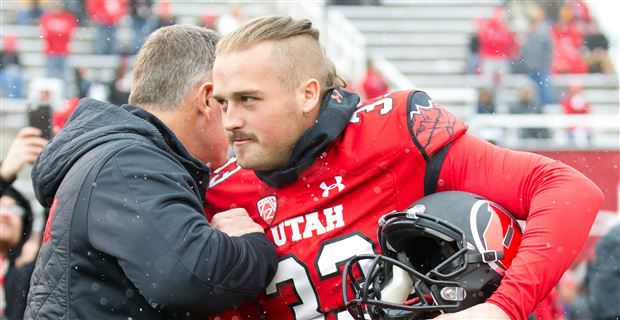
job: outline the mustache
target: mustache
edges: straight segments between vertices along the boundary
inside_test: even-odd
[[[227,133],[228,139],[231,142],[238,140],[255,140],[255,135],[248,133],[247,133],[240,131],[234,131],[230,132],[230,131]]]

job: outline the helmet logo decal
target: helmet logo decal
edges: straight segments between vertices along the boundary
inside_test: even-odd
[[[332,190],[337,188],[339,193],[340,192],[346,187],[343,183],[342,185],[342,180],[343,180],[341,176],[335,176],[334,178],[336,182],[337,183],[328,186],[325,182],[320,183],[320,187],[323,191],[322,196],[323,198],[327,198],[329,196],[329,192]]]
[[[479,231],[478,224],[479,217],[478,216],[481,207],[486,205],[487,210],[490,215],[489,220],[485,226],[485,230],[484,231],[488,230],[490,224],[492,223],[493,219],[492,217],[496,215],[489,206],[489,202],[485,200],[480,200],[475,202],[471,209],[470,214],[470,226],[473,236],[473,240],[475,244],[477,250],[481,253],[491,250],[497,249],[487,247],[489,243],[483,243],[485,235]],[[502,266],[498,265],[498,261],[489,261],[488,263],[490,267],[500,274],[503,275],[505,269],[502,264]],[[499,239],[500,243],[504,239]],[[501,225],[500,228],[501,231]]]
[[[489,202],[488,210],[493,212],[495,216],[491,218],[498,222],[498,229],[494,232],[500,232],[499,237],[502,237],[500,242],[493,241],[493,246],[501,249],[504,253],[504,258],[497,262],[506,269],[510,267],[512,261],[521,243],[522,232],[520,227],[517,222],[513,219],[509,213],[502,208],[492,202]],[[489,247],[489,238],[486,232],[485,232],[484,236],[487,243],[487,247]]]
[[[502,260],[488,263],[496,271],[501,274],[508,268],[521,242],[520,229],[507,212],[500,207],[491,202],[485,200],[481,200],[473,204],[470,215],[470,225],[477,250],[482,253],[487,251],[502,252],[504,253]]]
[[[504,243],[503,230],[500,219],[497,213],[489,204],[488,210],[492,213],[489,219],[485,229],[482,234],[486,250],[493,250],[498,252],[503,251],[504,246],[503,243]]]
[[[272,196],[267,196],[261,199],[257,203],[257,208],[261,218],[263,219],[266,224],[271,225],[274,218],[277,210],[277,200],[275,195],[270,195]]]

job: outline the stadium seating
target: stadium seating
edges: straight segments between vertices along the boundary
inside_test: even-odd
[[[454,109],[455,113],[467,117],[474,112],[480,80],[477,75],[463,75],[469,36],[475,30],[474,19],[489,17],[493,8],[503,1],[464,2],[460,3],[439,1],[435,2],[425,2],[385,1],[382,7],[341,6],[337,9],[354,24],[365,35],[369,55],[382,56],[392,63],[412,84],[425,90],[436,100]],[[557,75],[553,77],[553,83],[560,93],[567,89],[572,83],[583,83],[585,97],[593,104],[593,113],[619,115],[618,75],[582,74],[576,75]],[[518,89],[527,83],[527,76],[518,75],[507,75],[506,82],[508,87],[500,101],[509,104],[516,99]]]

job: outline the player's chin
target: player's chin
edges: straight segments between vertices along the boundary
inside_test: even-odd
[[[239,153],[235,148],[237,163],[241,168],[257,171],[269,171],[275,168],[268,157],[257,152],[252,152],[252,150],[239,150]]]
[[[237,164],[241,167],[245,169],[252,170],[260,170],[256,168],[261,164],[256,162],[256,157],[251,156],[252,152],[243,148],[239,148],[235,147],[233,148],[235,153]]]

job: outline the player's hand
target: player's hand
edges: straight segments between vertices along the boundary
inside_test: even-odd
[[[212,227],[225,233],[230,236],[240,236],[245,234],[259,232],[264,233],[264,229],[252,220],[246,210],[242,208],[236,208],[215,214],[211,222]]]
[[[19,131],[9,148],[5,157],[0,166],[0,176],[5,180],[9,181],[15,179],[18,172],[27,164],[32,164],[36,159],[48,141],[40,136],[42,133],[39,129],[31,127],[25,127]]]
[[[455,313],[443,314],[433,319],[449,320],[466,319],[482,319],[505,320],[510,320],[510,317],[499,307],[491,303],[485,302]]]

